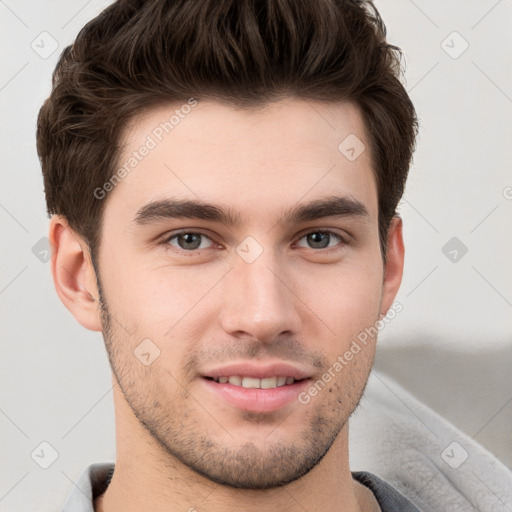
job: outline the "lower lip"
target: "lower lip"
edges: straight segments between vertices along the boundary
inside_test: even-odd
[[[305,379],[291,384],[269,389],[251,388],[246,388],[226,383],[219,383],[206,378],[201,379],[209,392],[242,410],[253,412],[269,412],[276,411],[297,400],[298,395],[309,385],[309,379]]]

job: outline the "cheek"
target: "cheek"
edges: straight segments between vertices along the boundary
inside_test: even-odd
[[[336,269],[319,269],[313,273],[309,273],[307,281],[303,282],[304,290],[300,295],[307,297],[304,301],[318,316],[335,334],[337,338],[345,339],[352,336],[356,336],[362,330],[375,322],[379,314],[379,308],[382,291],[381,277],[374,267],[359,265],[349,265]]]
[[[204,308],[216,301],[215,286],[225,272],[220,269],[216,272],[204,268],[200,270],[197,266],[165,267],[150,267],[141,262],[131,265],[129,261],[116,266],[108,276],[106,287],[109,291],[108,299],[112,314],[120,321],[133,336],[153,338],[166,343],[179,332],[181,338],[186,337],[186,331],[193,331],[197,329],[206,313]]]

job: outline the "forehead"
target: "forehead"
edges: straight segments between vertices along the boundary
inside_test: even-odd
[[[369,144],[363,120],[358,107],[348,102],[326,103],[287,99],[256,109],[241,109],[210,101],[159,106],[138,116],[127,126],[123,135],[123,149],[119,156],[117,173],[122,175],[111,192],[109,209],[122,209],[124,217],[135,212],[148,202],[170,197],[231,205],[234,212],[245,212],[252,219],[274,214],[285,205],[293,206],[303,199],[308,201],[332,194],[352,196],[364,204],[371,217],[376,216],[377,204],[376,185],[372,169]]]

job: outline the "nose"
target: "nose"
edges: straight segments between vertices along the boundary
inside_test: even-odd
[[[235,257],[234,266],[223,281],[224,288],[223,301],[220,317],[221,323],[225,332],[234,337],[248,337],[267,343],[285,335],[292,336],[299,332],[301,327],[301,320],[297,308],[301,302],[294,292],[290,269],[284,269],[284,264],[279,262],[270,251],[264,251],[254,262],[248,263],[241,258]]]

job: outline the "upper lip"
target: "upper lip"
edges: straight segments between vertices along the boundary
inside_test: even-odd
[[[222,377],[239,376],[257,378],[261,379],[270,377],[279,376],[292,377],[296,380],[301,380],[310,377],[311,373],[304,369],[284,362],[279,362],[263,364],[256,364],[253,362],[241,362],[230,364],[220,367],[204,370],[201,376],[216,378]]]

